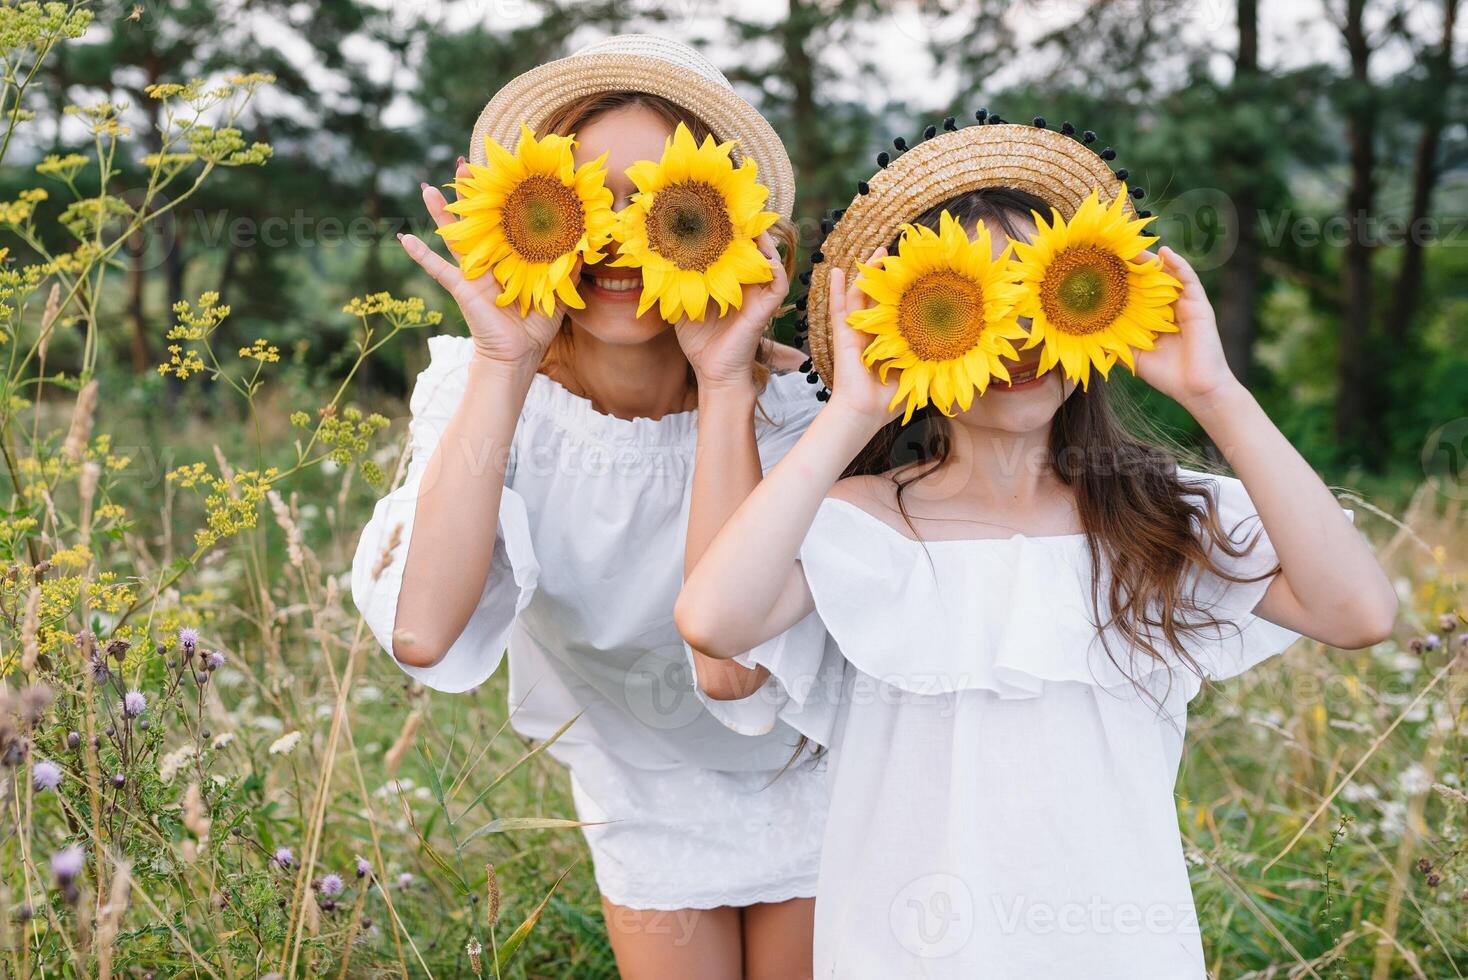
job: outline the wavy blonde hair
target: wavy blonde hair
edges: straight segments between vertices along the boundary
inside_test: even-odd
[[[628,91],[592,94],[558,107],[542,123],[538,137],[546,134],[571,135],[601,114],[614,110],[636,106],[648,109],[674,127],[680,122],[686,125],[696,140],[701,142],[708,135],[723,138],[706,123],[686,109],[664,98],[647,93]],[[574,374],[574,352],[569,315],[563,319],[560,330],[547,349],[540,367],[542,373],[559,365]],[[787,279],[793,278],[796,253],[796,230],[791,221],[783,216],[768,231],[779,249]],[[770,344],[760,344],[753,368],[755,384],[762,389],[770,375]],[[691,365],[688,370],[689,386],[697,388]],[[773,339],[768,326],[765,338]]]

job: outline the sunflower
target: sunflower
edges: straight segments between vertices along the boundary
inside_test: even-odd
[[[1016,242],[1017,268],[1025,291],[1018,313],[1033,319],[1025,350],[1042,344],[1039,374],[1060,364],[1067,377],[1087,387],[1093,365],[1104,378],[1118,359],[1135,371],[1132,350],[1152,350],[1159,333],[1177,332],[1172,305],[1181,290],[1181,283],[1161,269],[1160,259],[1139,256],[1157,239],[1141,231],[1154,218],[1129,219],[1124,209],[1127,197],[1124,186],[1110,206],[1103,205],[1094,189],[1068,223],[1055,211],[1049,224],[1036,213],[1037,232],[1030,243]]]
[[[518,299],[522,317],[533,304],[542,314],[551,315],[558,300],[577,310],[586,305],[576,291],[573,274],[578,258],[591,265],[605,257],[600,250],[610,241],[616,222],[611,191],[604,186],[606,154],[577,168],[573,159],[574,137],[550,134],[538,140],[522,122],[519,145],[514,155],[492,140],[485,140],[487,165],[469,164],[469,174],[452,182],[459,198],[446,207],[460,218],[437,231],[461,257],[460,264],[465,277],[472,280],[490,270],[503,288],[495,303],[505,307]]]
[[[620,214],[617,255],[611,267],[641,267],[643,282],[638,309],[639,316],[657,302],[664,321],[703,320],[710,298],[718,303],[720,316],[741,306],[744,286],[772,281],[771,265],[754,241],[778,220],[778,214],[763,210],[769,190],[757,182],[757,165],[748,157],[737,169],[730,158],[734,142],[717,143],[710,135],[699,146],[686,126],[680,122],[658,162],[639,161],[626,170],[638,191]]]
[[[904,224],[896,254],[877,265],[859,265],[858,287],[875,302],[873,306],[847,314],[847,323],[857,330],[876,335],[862,354],[867,366],[876,366],[883,382],[891,369],[900,369],[899,387],[890,408],[907,399],[903,423],[930,401],[947,416],[971,406],[975,389],[982,395],[992,377],[1008,382],[1009,374],[1000,358],[1019,358],[1012,341],[1026,338],[1015,311],[1020,291],[1013,281],[1009,247],[995,259],[988,229],[980,223],[972,240],[959,221],[946,211],[941,214],[939,230]]]

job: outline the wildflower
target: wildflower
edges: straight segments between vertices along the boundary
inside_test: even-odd
[[[80,734],[76,731],[69,731],[66,739],[66,743],[68,748],[73,750],[78,748],[80,744]]]
[[[62,778],[62,770],[56,763],[45,759],[34,762],[32,769],[32,778],[35,789],[39,791],[54,790],[59,786]]]
[[[318,891],[324,896],[334,896],[342,892],[344,886],[342,878],[338,875],[334,873],[328,873],[320,878],[317,883]]]
[[[302,738],[302,733],[298,730],[288,733],[275,740],[268,749],[269,754],[288,755],[296,746]]]
[[[18,710],[19,715],[28,725],[32,725],[41,720],[53,697],[53,691],[44,684],[35,684],[24,689],[20,694]]]
[[[1423,643],[1425,648],[1430,651],[1434,651],[1438,649],[1441,644],[1440,638],[1435,634],[1428,634],[1423,639]]]
[[[1432,863],[1427,858],[1423,857],[1418,860],[1416,864],[1417,870],[1421,873],[1425,874],[1431,871],[1433,867]]]
[[[482,947],[477,938],[471,938],[466,945],[466,952],[470,960],[473,971],[477,974],[481,974],[481,959]]]
[[[199,639],[199,634],[197,630],[191,627],[183,627],[178,632],[178,641],[186,657],[192,657],[196,649]]]
[[[1435,887],[1441,882],[1441,878],[1440,874],[1434,871],[1426,876],[1425,881],[1428,887]]]
[[[124,638],[114,638],[107,643],[106,652],[121,664],[124,661],[131,646],[131,641]]]
[[[406,890],[411,887],[415,880],[414,875],[410,872],[405,871],[399,874],[397,878],[397,888]]]
[[[1448,613],[1440,615],[1439,622],[1439,630],[1444,634],[1452,632],[1458,625],[1458,619],[1454,614]]]
[[[51,856],[50,861],[51,870],[57,881],[64,884],[72,881],[81,874],[85,866],[85,853],[79,844],[71,844]]]
[[[279,866],[284,869],[288,869],[293,865],[294,857],[292,850],[287,847],[280,847],[273,853],[273,861]]]
[[[126,717],[133,718],[141,716],[146,708],[146,699],[140,691],[134,689],[128,691],[124,696],[122,703],[123,712]]]
[[[216,650],[208,653],[205,659],[205,663],[206,669],[212,672],[223,666],[226,662],[226,656],[222,651]]]
[[[111,783],[114,788],[120,789],[126,784],[126,776],[122,773],[116,773],[111,778]]]
[[[487,863],[485,867],[486,875],[486,890],[487,894],[486,917],[489,928],[493,930],[498,921],[501,903],[501,891],[496,871],[493,865]]]
[[[1432,780],[1426,769],[1419,763],[1414,762],[1405,769],[1399,778],[1399,784],[1404,796],[1415,796],[1426,792],[1431,788]]]
[[[94,654],[90,659],[88,669],[94,683],[101,684],[106,682],[110,676],[110,671],[104,659]]]
[[[371,864],[364,858],[357,855],[355,863],[356,874],[358,878],[365,878],[371,875]]]

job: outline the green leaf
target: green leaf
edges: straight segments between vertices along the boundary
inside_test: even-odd
[[[493,820],[470,833],[464,839],[462,843],[466,844],[480,837],[495,833],[521,830],[577,828],[596,824],[598,822],[588,822],[559,818],[507,817]]]
[[[583,712],[579,712],[557,730],[550,738],[531,749],[497,777],[468,804],[466,811],[472,809],[483,802],[495,788],[525,763],[557,741],[581,716]]]
[[[555,892],[559,886],[575,867],[579,860],[566,869],[553,884],[550,890],[537,906],[496,951],[494,964],[497,977],[510,959],[520,947],[538,922]]]

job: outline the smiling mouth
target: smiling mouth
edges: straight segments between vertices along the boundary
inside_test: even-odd
[[[1004,392],[1025,389],[1044,383],[1038,373],[1039,363],[1035,361],[1017,365],[1009,368],[1010,380],[1007,384],[997,380],[990,386],[990,390]]]
[[[588,292],[603,299],[635,299],[642,294],[642,274],[631,274],[631,276],[594,276],[587,271],[581,274],[581,283]]]

